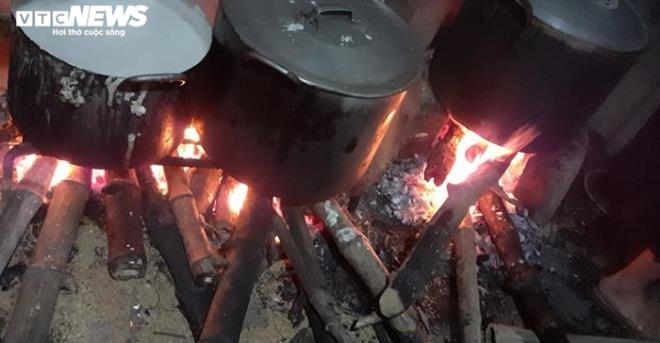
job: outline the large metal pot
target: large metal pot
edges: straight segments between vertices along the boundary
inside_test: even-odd
[[[541,132],[539,139],[526,150],[533,151],[554,151],[576,134],[614,88],[647,43],[646,27],[636,12],[626,0],[465,0],[463,6],[451,26],[440,30],[434,42],[435,51],[430,70],[430,79],[435,95],[457,121],[492,142],[503,144],[518,129],[528,124],[535,125]]]
[[[224,0],[215,28],[215,42],[208,60],[216,69],[216,73],[204,72],[206,76],[212,75],[215,85],[210,108],[199,111],[205,125],[202,142],[210,157],[224,170],[262,194],[280,196],[287,203],[309,203],[346,190],[356,183],[365,172],[390,125],[409,86],[416,77],[419,63],[418,52],[405,23],[380,1],[334,1],[332,6],[327,6],[321,1]]]
[[[187,1],[173,0],[147,0],[139,2],[148,6],[146,25],[140,27],[125,27],[125,37],[49,36],[40,30],[54,31],[57,27],[14,27],[13,32],[8,95],[10,112],[25,141],[33,145],[40,153],[63,159],[82,166],[107,169],[127,168],[155,162],[170,154],[180,142],[191,115],[187,110],[191,87],[187,81],[192,71],[208,52],[212,37],[211,26],[197,7],[186,6]],[[48,1],[29,0],[15,2],[14,13],[19,10],[68,11],[70,5],[86,5],[86,1]],[[177,46],[171,45],[171,40],[186,40]],[[80,28],[81,32],[98,27]],[[124,1],[110,1],[124,6]],[[181,44],[188,44],[188,51]]]

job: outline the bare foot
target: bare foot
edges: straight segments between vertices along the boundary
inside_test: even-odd
[[[648,300],[646,290],[631,287],[631,284],[616,274],[615,275],[603,278],[598,285],[598,289],[613,310],[617,311],[620,315],[628,320],[628,324],[632,325],[647,338],[654,339],[660,339],[660,304]]]

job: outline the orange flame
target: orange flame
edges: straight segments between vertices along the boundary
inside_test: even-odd
[[[228,205],[230,210],[237,215],[239,215],[244,205],[247,196],[248,190],[248,186],[244,184],[238,184],[229,192],[228,199]]]
[[[168,189],[167,178],[166,180],[165,174],[164,167],[159,165],[152,165],[150,168],[155,179],[159,190],[162,194],[167,194],[169,190]]]
[[[434,180],[425,181],[427,192],[422,195],[429,204],[429,217],[439,209],[448,198],[447,184],[461,184],[484,163],[501,159],[511,155],[522,149],[538,137],[539,133],[534,127],[528,126],[521,128],[512,135],[512,139],[503,146],[497,145],[486,140],[464,127],[459,125],[464,134],[456,148],[456,159],[446,178],[440,186],[436,186]],[[512,190],[523,171],[530,156],[519,151],[514,158],[505,175],[500,181],[501,185],[506,185],[505,189]],[[468,158],[473,147],[480,147],[483,152],[472,158]]]
[[[177,149],[177,153],[179,157],[185,158],[196,159],[200,159],[207,154],[206,153],[202,146],[198,144],[201,139],[201,137],[198,131],[193,125],[185,129],[184,136],[184,143],[180,144]]]

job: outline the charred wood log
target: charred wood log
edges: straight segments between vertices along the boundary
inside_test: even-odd
[[[371,296],[377,298],[387,286],[389,272],[374,251],[368,239],[354,225],[348,215],[336,200],[332,199],[313,205],[313,211],[324,223],[327,231],[333,240],[339,251],[366,286]],[[413,309],[409,309],[405,314],[389,319],[388,324],[394,329],[397,341],[404,342],[424,342],[424,334],[417,329],[416,316]]]
[[[148,167],[138,171],[138,177],[144,201],[144,219],[152,244],[159,252],[163,258],[173,280],[179,307],[187,321],[196,340],[199,338],[213,294],[213,288],[198,286],[190,272],[184,244],[179,232],[176,222],[168,201],[159,191],[157,183]]]
[[[508,284],[511,294],[525,324],[533,330],[543,342],[568,342],[564,333],[548,301],[535,269],[526,262],[517,231],[514,226],[501,199],[489,191],[479,199],[479,207],[489,228],[489,232],[492,238],[499,256],[502,261],[508,277]]]
[[[187,253],[190,271],[193,275],[196,282],[200,285],[216,285],[220,276],[219,268],[226,265],[225,261],[219,257],[209,241],[205,231],[205,221],[198,211],[196,203],[188,184],[186,175],[183,169],[179,167],[165,167],[165,173],[168,185],[170,205],[174,214],[179,231],[184,243],[186,253]]]
[[[0,218],[0,259],[0,274],[3,272],[7,265],[34,215],[43,204],[58,162],[56,159],[48,157],[40,157],[29,170],[13,191],[10,192],[7,199],[3,199],[4,204]]]
[[[460,318],[460,323],[462,331],[462,342],[467,343],[482,343],[482,331],[481,326],[482,322],[480,304],[478,285],[478,275],[477,258],[475,249],[474,238],[475,233],[473,229],[469,227],[462,227],[456,237],[454,247],[456,262],[457,278],[456,278]]]
[[[192,173],[190,179],[190,190],[194,196],[197,207],[200,214],[206,215],[211,208],[215,200],[221,180],[222,174],[222,170],[216,169],[196,168]]]
[[[406,311],[422,294],[429,283],[436,277],[446,275],[448,271],[450,255],[448,247],[458,231],[461,222],[471,206],[475,204],[483,192],[491,186],[496,184],[509,165],[510,159],[504,162],[487,162],[480,166],[478,170],[463,183],[459,185],[449,185],[449,197],[435,215],[408,257],[379,299],[379,309],[381,314],[388,318],[395,317]]]
[[[229,244],[227,254],[228,266],[215,293],[205,322],[200,341],[205,343],[216,342],[222,343],[239,341],[248,304],[255,284],[263,269],[266,255],[266,246],[265,242],[272,225],[273,210],[270,200],[258,197],[254,194],[248,194],[244,208],[240,216],[236,231]]]
[[[91,170],[73,167],[68,178],[55,187],[52,200],[45,220],[34,249],[32,261],[22,279],[20,293],[9,323],[4,340],[8,342],[43,342],[47,341],[49,329],[59,294],[67,276],[65,270],[69,255],[74,243],[78,229],[78,225],[88,198],[91,175]]]
[[[108,172],[109,183],[102,189],[106,211],[108,251],[108,270],[111,277],[116,280],[126,280],[143,278],[146,272],[147,262],[143,240],[142,200],[134,169],[129,171],[118,171]]]
[[[451,169],[455,165],[456,156],[455,152],[458,144],[463,136],[461,128],[456,124],[450,120],[433,145],[430,151],[427,160],[427,166],[424,173],[424,177],[427,181],[433,179],[435,184],[438,185],[442,184],[448,175]]]
[[[309,302],[317,313],[323,323],[324,329],[337,343],[345,343],[352,342],[351,336],[344,328],[339,320],[339,316],[332,304],[333,302],[331,295],[326,292],[326,283],[316,254],[312,253],[314,246],[307,246],[312,239],[304,238],[309,233],[302,231],[307,229],[302,212],[298,209],[287,208],[285,211],[288,218],[290,231],[279,215],[273,218],[274,227],[284,250],[291,263]],[[304,242],[302,245],[296,241]]]

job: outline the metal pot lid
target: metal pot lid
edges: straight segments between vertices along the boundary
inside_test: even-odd
[[[228,0],[223,2],[223,10],[226,19],[246,46],[253,51],[254,56],[304,84],[332,92],[359,97],[370,98],[390,96],[406,89],[417,74],[420,58],[420,53],[405,22],[379,0],[362,0],[358,1],[344,0],[315,0]]]
[[[528,1],[535,17],[558,31],[583,41],[593,46],[616,52],[634,52],[639,51],[646,47],[648,39],[648,33],[645,25],[637,12],[627,0],[517,0],[521,2]]]

